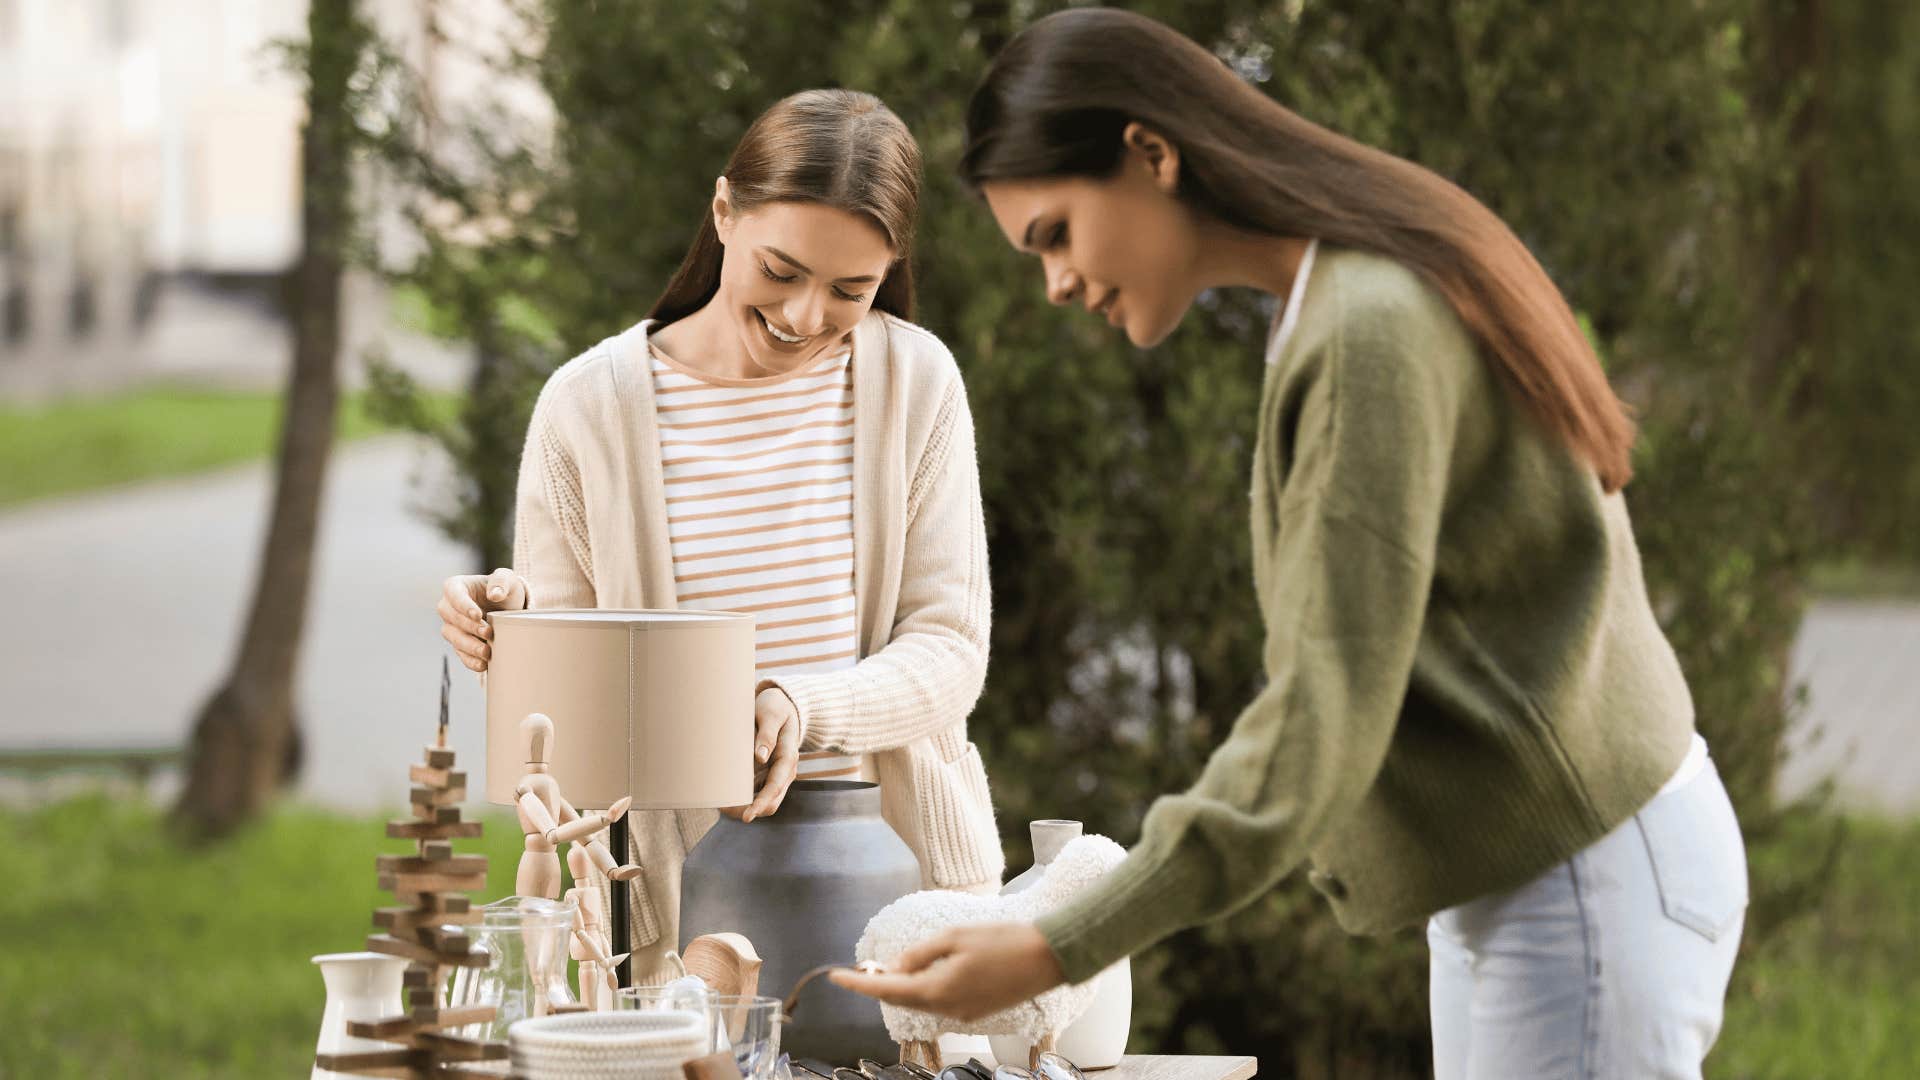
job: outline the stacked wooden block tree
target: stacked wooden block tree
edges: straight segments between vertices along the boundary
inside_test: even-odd
[[[408,1008],[401,1016],[347,1023],[348,1034],[398,1044],[395,1048],[316,1056],[319,1068],[362,1075],[409,1077],[500,1077],[501,1072],[473,1064],[507,1059],[508,1044],[460,1036],[444,1030],[492,1020],[496,1009],[489,1005],[450,1009],[443,1006],[441,994],[451,967],[487,967],[488,952],[475,948],[463,928],[480,918],[465,893],[485,888],[486,856],[452,852],[453,839],[480,837],[483,823],[462,821],[458,805],[465,797],[466,774],[454,771],[455,753],[446,746],[445,703],[437,743],[425,748],[425,762],[410,767],[412,816],[387,823],[387,836],[417,841],[415,855],[382,855],[377,858],[379,888],[392,892],[401,905],[375,909],[373,921],[380,931],[367,937],[367,949],[409,959],[403,982]]]

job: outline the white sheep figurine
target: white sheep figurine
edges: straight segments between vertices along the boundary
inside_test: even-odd
[[[1117,866],[1125,858],[1124,848],[1104,836],[1086,835],[1066,843],[1033,887],[1011,895],[990,896],[948,891],[924,891],[911,894],[888,905],[873,917],[855,948],[856,961],[890,962],[907,949],[953,927],[1000,922],[1032,922],[1061,906]],[[900,1045],[901,1059],[939,1071],[938,1039],[943,1033],[1019,1036],[1032,1044],[1031,1058],[1054,1048],[1058,1034],[1091,1005],[1100,981],[1098,976],[1083,983],[1057,987],[1021,1004],[970,1023],[912,1009],[882,1004],[883,1018],[890,1036]]]

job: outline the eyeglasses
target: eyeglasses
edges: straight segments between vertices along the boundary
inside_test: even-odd
[[[1039,1055],[1034,1069],[1011,1063],[992,1068],[974,1058],[965,1063],[949,1066],[938,1074],[937,1080],[1087,1080],[1076,1064],[1064,1056],[1054,1052],[1044,1052]]]
[[[832,1069],[828,1080],[936,1080],[936,1074],[917,1063],[905,1061],[890,1065],[870,1059],[859,1059],[855,1068],[840,1067]],[[817,1073],[817,1069],[810,1066],[807,1071]]]
[[[991,1067],[975,1058],[946,1067],[937,1073],[910,1061],[887,1065],[871,1059],[860,1059],[855,1067],[831,1067],[822,1062],[807,1059],[792,1061],[793,1080],[1086,1080],[1084,1074],[1071,1060],[1055,1052],[1042,1052],[1037,1059],[1037,1067],[1031,1070],[1016,1063]]]
[[[1077,1065],[1060,1053],[1048,1051],[1038,1055],[1035,1072],[1040,1080],[1087,1080]]]
[[[938,1080],[994,1080],[994,1071],[975,1058],[971,1058],[967,1063],[948,1066],[938,1074]]]

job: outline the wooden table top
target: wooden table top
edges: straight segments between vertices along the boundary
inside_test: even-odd
[[[1257,1073],[1257,1058],[1250,1056],[1160,1055],[1130,1055],[1123,1056],[1120,1065],[1110,1069],[1087,1072],[1088,1080],[1249,1080]],[[948,1055],[945,1064],[964,1062],[969,1055]],[[980,1055],[984,1062],[992,1062],[990,1055]]]

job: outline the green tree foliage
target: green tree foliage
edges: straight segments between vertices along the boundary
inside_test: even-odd
[[[846,85],[879,93],[919,135],[929,165],[917,264],[923,322],[946,339],[962,363],[978,428],[995,592],[993,666],[971,729],[987,756],[1010,853],[1025,853],[1024,820],[1066,816],[1128,841],[1154,794],[1184,787],[1259,684],[1260,626],[1249,585],[1246,503],[1261,341],[1272,307],[1248,295],[1207,295],[1173,340],[1142,354],[1088,319],[1046,305],[1037,266],[1014,255],[954,179],[965,99],[1001,41],[1055,4],[849,0],[831,5],[550,0],[526,5],[525,53],[504,66],[539,83],[555,104],[559,126],[538,154],[502,140],[480,104],[462,142],[485,167],[460,175],[396,127],[393,159],[435,210],[427,256],[410,276],[459,330],[512,362],[441,435],[465,468],[464,513],[449,516],[454,535],[498,552],[528,403],[542,370],[641,317],[686,249],[727,154],[749,121],[778,96],[811,86]],[[1768,797],[1783,725],[1782,660],[1794,625],[1806,521],[1770,430],[1779,396],[1751,394],[1751,289],[1741,262],[1778,182],[1779,126],[1752,109],[1747,0],[1594,4],[1563,0],[1470,0],[1346,3],[1168,0],[1132,4],[1202,41],[1282,102],[1336,129],[1422,162],[1463,184],[1514,225],[1584,315],[1619,387],[1641,410],[1645,434],[1630,497],[1656,602],[1693,683],[1701,720],[1755,842],[1778,817]],[[1424,941],[1414,931],[1380,941],[1348,939],[1297,879],[1225,922],[1184,933],[1138,960],[1135,1047],[1258,1053],[1275,1075],[1421,1075],[1427,1068]],[[1792,902],[1791,882],[1756,880],[1755,938]],[[392,384],[387,397],[403,413],[407,388]]]
[[[1796,336],[1792,370],[1781,388],[1799,422],[1799,460],[1810,466],[1824,547],[1854,558],[1912,566],[1920,563],[1920,329],[1911,294],[1920,276],[1920,187],[1920,7],[1894,0],[1815,4],[1820,17],[1810,45],[1809,70],[1792,86],[1804,111],[1803,137],[1794,147],[1812,219],[1806,247],[1788,268],[1807,295],[1808,327]]]

